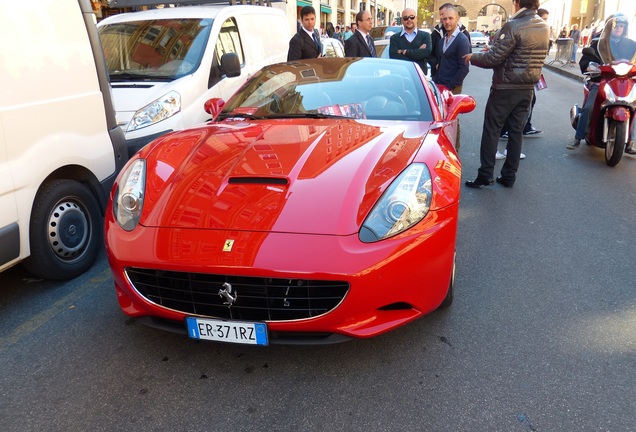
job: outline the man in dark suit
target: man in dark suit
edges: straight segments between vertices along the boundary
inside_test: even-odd
[[[357,29],[353,35],[353,36],[346,40],[345,45],[345,57],[376,57],[376,52],[374,43],[369,33],[373,26],[373,19],[371,13],[366,10],[357,13],[356,17]]]
[[[314,29],[316,18],[315,9],[311,6],[305,6],[300,10],[301,24],[299,31],[290,39],[287,61],[316,58],[321,55],[322,48],[319,35]]]

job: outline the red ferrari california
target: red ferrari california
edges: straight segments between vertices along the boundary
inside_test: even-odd
[[[474,98],[438,89],[414,63],[396,60],[348,58],[325,58],[270,65],[249,79],[227,103],[215,98],[205,104],[213,119],[209,123],[160,137],[133,156],[119,175],[112,190],[106,216],[106,245],[119,303],[125,313],[153,326],[183,332],[193,338],[246,344],[299,343],[329,343],[378,335],[452,303],[461,167],[456,151],[457,115],[474,110]]]

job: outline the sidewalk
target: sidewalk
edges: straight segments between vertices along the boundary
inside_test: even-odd
[[[544,62],[544,68],[567,77],[583,82],[584,82],[584,75],[580,73],[580,68],[578,62],[581,57],[581,47],[577,50],[576,63],[567,63],[565,64],[561,61],[555,61],[557,53],[556,47],[554,47],[549,53]]]

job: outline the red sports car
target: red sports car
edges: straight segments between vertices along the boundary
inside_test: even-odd
[[[395,60],[348,58],[327,58],[270,65],[252,77],[227,103],[214,98],[205,105],[213,118],[209,123],[161,137],[138,152],[121,172],[112,190],[105,222],[107,251],[120,306],[126,314],[153,326],[180,331],[194,338],[249,344],[290,343],[329,343],[378,335],[452,302],[461,165],[456,152],[457,115],[474,110],[474,98],[438,89],[413,62]]]

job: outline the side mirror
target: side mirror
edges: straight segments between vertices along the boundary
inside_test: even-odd
[[[235,77],[240,76],[241,68],[239,58],[236,53],[225,53],[221,58],[221,72],[225,74],[228,77]]]
[[[601,74],[600,66],[598,63],[591,61],[588,65],[587,70],[586,68],[585,74],[590,76],[591,77],[597,77]]]
[[[454,95],[447,100],[447,115],[446,120],[449,121],[454,119],[460,114],[468,113],[473,111],[476,106],[476,102],[473,97],[468,95],[458,94],[459,95]]]
[[[224,100],[220,98],[213,98],[208,100],[204,104],[204,109],[207,113],[211,114],[213,119],[216,118],[223,108],[225,104]]]

